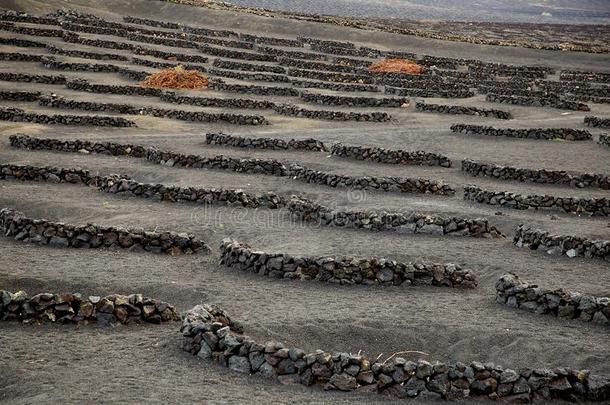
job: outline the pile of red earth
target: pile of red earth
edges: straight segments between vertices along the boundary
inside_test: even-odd
[[[424,67],[410,60],[404,59],[383,59],[373,63],[368,68],[369,71],[374,72],[393,72],[415,74],[420,74]]]
[[[186,70],[180,65],[174,68],[164,69],[149,76],[139,84],[146,87],[166,88],[185,89],[199,89],[206,88],[209,83],[207,76],[196,70]]]

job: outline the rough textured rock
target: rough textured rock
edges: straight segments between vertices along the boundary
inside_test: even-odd
[[[338,143],[332,145],[331,152],[332,156],[336,156],[361,160],[370,160],[378,163],[435,166],[451,167],[451,160],[447,157],[440,154],[423,151],[413,151],[395,150],[373,147],[369,148],[361,146],[349,146]]]
[[[592,135],[588,131],[569,128],[535,128],[523,129],[501,128],[496,128],[489,126],[458,124],[451,125],[451,131],[458,133],[479,135],[496,136],[502,136],[515,138],[541,139],[548,140],[561,139],[573,141],[577,141],[592,140]]]

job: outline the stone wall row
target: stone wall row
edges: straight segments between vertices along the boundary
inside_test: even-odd
[[[243,71],[262,72],[266,72],[280,74],[286,74],[286,69],[280,66],[255,63],[240,62],[232,60],[225,60],[216,58],[213,62],[213,66],[223,69],[239,70]]]
[[[310,80],[304,80],[289,78],[290,84],[295,87],[306,88],[318,88],[330,90],[334,91],[349,92],[380,92],[378,86],[374,85],[361,84],[343,83],[326,82],[322,81]]]
[[[535,284],[530,284],[520,279],[517,275],[508,273],[502,276],[496,283],[496,302],[512,307],[540,314],[545,314],[565,319],[577,319],[588,322],[598,323],[603,325],[610,326],[610,297],[600,297],[559,289],[553,290],[542,288]]]
[[[205,242],[186,233],[164,232],[151,232],[140,229],[131,229],[93,224],[81,225],[74,225],[49,221],[45,219],[34,219],[26,217],[23,213],[9,208],[5,208],[0,211],[0,227],[3,231],[4,235],[20,241],[58,247],[85,248],[117,248],[174,255],[200,253],[207,253],[209,249]]]
[[[570,128],[530,128],[524,129],[502,128],[496,128],[489,126],[460,124],[453,124],[450,129],[454,132],[470,135],[501,136],[512,138],[540,139],[547,140],[562,139],[572,141],[577,141],[592,140],[592,135],[589,131]]]
[[[510,112],[494,109],[487,109],[475,107],[452,105],[430,104],[422,102],[416,102],[415,107],[416,111],[425,112],[448,114],[473,115],[477,116],[490,117],[501,119],[513,119],[512,115]]]
[[[384,112],[369,112],[365,113],[324,110],[311,110],[288,104],[277,104],[273,107],[275,112],[282,115],[315,119],[341,121],[364,121],[381,122],[388,121],[392,118],[390,115]]]
[[[580,102],[561,99],[556,97],[537,97],[517,96],[488,93],[486,97],[486,101],[491,102],[525,106],[544,107],[551,107],[561,109],[580,111],[590,111],[589,106]]]
[[[461,236],[482,237],[486,238],[503,236],[499,230],[488,223],[487,219],[481,218],[471,219],[455,217],[444,217],[412,212],[404,214],[399,212],[351,211],[333,210],[329,208],[305,199],[295,197],[290,200],[288,209],[295,218],[320,225],[376,231],[392,231],[403,234],[424,234],[440,236]]]
[[[606,198],[589,198],[567,197],[558,197],[550,195],[525,195],[502,191],[496,191],[486,190],[474,185],[468,185],[464,187],[464,199],[484,204],[500,206],[515,209],[556,209],[561,211],[580,215],[603,216],[610,216],[610,199]]]
[[[422,151],[415,151],[395,150],[373,147],[351,146],[338,143],[331,146],[331,155],[359,160],[369,160],[379,163],[413,165],[423,165],[434,166],[451,167],[452,163],[450,159],[444,155]]]
[[[610,128],[610,118],[602,118],[594,116],[586,116],[584,119],[584,124],[591,127],[608,128]]]
[[[360,107],[402,107],[409,104],[409,98],[400,98],[388,97],[382,98],[376,97],[350,96],[332,95],[316,93],[301,92],[300,97],[304,101],[315,104],[333,106]]]
[[[473,97],[474,93],[470,90],[457,88],[458,89],[435,89],[422,85],[422,87],[413,87],[407,88],[386,86],[383,91],[387,94],[392,94],[401,96],[422,97],[456,98],[466,98]]]
[[[312,138],[300,139],[291,139],[287,141],[282,139],[274,138],[258,138],[234,136],[221,133],[206,133],[206,144],[246,148],[259,149],[286,150],[326,151],[329,151],[322,142]]]
[[[598,144],[605,147],[610,147],[610,136],[607,134],[600,134],[598,141]]]
[[[0,106],[0,120],[16,122],[27,122],[40,124],[79,125],[106,127],[132,127],[137,126],[135,122],[120,117],[104,116],[96,115],[92,116],[88,115],[65,115],[53,114],[53,115],[37,113],[30,113],[18,108]]]
[[[491,177],[503,180],[514,180],[524,182],[547,184],[557,184],[566,185],[579,188],[589,187],[600,188],[610,190],[610,176],[602,174],[569,172],[556,170],[538,169],[531,169],[497,165],[492,163],[484,163],[466,159],[462,160],[461,171],[472,176],[484,176]]]
[[[593,240],[586,238],[569,235],[558,235],[536,229],[532,229],[525,225],[520,225],[515,232],[513,239],[513,243],[518,247],[527,247],[533,250],[537,250],[554,255],[564,255],[571,258],[576,257],[583,257],[589,259],[598,259],[610,261],[610,240]]]
[[[299,348],[286,346],[278,341],[259,342],[244,334],[242,325],[232,319],[219,307],[199,304],[185,313],[181,329],[183,337],[183,350],[204,359],[209,359],[236,372],[277,379],[284,383],[295,383],[332,390],[365,393],[373,392],[394,398],[421,398],[429,400],[458,400],[473,397],[484,397],[510,402],[528,403],[542,397],[547,400],[569,398],[592,401],[604,401],[610,398],[610,382],[608,378],[592,374],[588,371],[580,371],[567,368],[547,369],[524,369],[519,372],[489,363],[431,363],[425,360],[409,361],[399,356],[383,361],[370,360],[363,355],[319,350],[309,353]]]
[[[477,278],[473,272],[452,263],[443,264],[416,262],[398,262],[390,259],[374,257],[370,258],[342,257],[318,257],[296,256],[280,253],[271,253],[253,250],[249,245],[237,242],[231,239],[224,239],[220,247],[221,264],[231,268],[277,278],[308,280],[314,280],[345,285],[361,284],[366,285],[403,285],[410,286],[429,285],[447,287],[475,288],[477,284]]]

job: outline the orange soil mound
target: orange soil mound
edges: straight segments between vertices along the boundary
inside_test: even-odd
[[[183,66],[179,65],[177,67],[173,68],[164,69],[149,76],[139,84],[146,87],[168,88],[185,89],[199,89],[206,88],[209,83],[208,78],[200,72],[196,70],[185,70]]]
[[[420,74],[424,67],[410,60],[404,59],[384,59],[376,62],[372,64],[367,69],[372,72],[394,72],[416,74]]]

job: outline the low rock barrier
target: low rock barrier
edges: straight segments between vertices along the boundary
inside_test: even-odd
[[[10,291],[0,290],[0,320],[9,321],[19,321],[25,323],[35,323],[42,322],[87,324],[96,323],[102,326],[107,326],[117,324],[128,324],[144,322],[156,324],[171,321],[180,321],[181,317],[174,307],[168,303],[138,294],[124,295],[114,294],[103,297],[97,296],[84,297],[79,293],[41,293],[31,296],[23,291],[12,293]]]
[[[591,240],[586,238],[569,235],[558,235],[536,229],[532,229],[524,225],[520,225],[517,229],[513,238],[513,243],[518,247],[527,247],[533,250],[545,251],[547,254],[560,255],[564,255],[571,258],[576,257],[580,257],[600,259],[610,261],[610,240]]]
[[[584,119],[584,124],[591,127],[608,128],[610,128],[610,118],[603,118],[592,116],[586,116]]]
[[[590,111],[589,106],[581,102],[559,99],[555,97],[537,97],[517,96],[488,93],[485,100],[489,102],[502,103],[516,105],[542,107],[551,107],[559,109],[582,111]]]
[[[41,61],[44,68],[57,70],[72,71],[106,72],[115,73],[119,71],[118,67],[114,65],[110,64],[85,63],[75,62],[64,62],[58,61],[51,57],[43,57]]]
[[[448,157],[439,154],[422,151],[416,151],[394,150],[372,147],[371,148],[359,146],[349,146],[338,143],[331,146],[331,155],[359,160],[368,160],[380,163],[393,164],[416,165],[451,167],[451,161]]]
[[[607,134],[600,134],[598,141],[598,144],[602,146],[609,147],[610,147],[610,136]]]
[[[610,74],[608,73],[596,72],[578,71],[562,70],[560,73],[560,81],[581,81],[603,83],[610,83]]]
[[[2,21],[0,24],[0,29],[20,34],[36,36],[45,37],[62,37],[62,30],[54,29],[34,28],[25,26],[17,25],[11,22]]]
[[[222,92],[230,92],[261,95],[280,96],[289,96],[294,97],[299,96],[299,92],[297,90],[290,87],[284,87],[266,86],[250,85],[234,84],[226,83],[220,80],[211,80],[208,86],[209,89]]]
[[[383,98],[377,97],[359,97],[321,94],[315,93],[301,92],[300,98],[307,102],[322,105],[337,106],[360,107],[401,107],[409,104],[409,98],[397,98],[387,97]]]
[[[249,52],[234,50],[218,47],[207,45],[198,45],[197,48],[200,51],[205,54],[210,55],[233,59],[244,60],[256,61],[271,62],[276,62],[276,56],[261,53]]]
[[[265,72],[255,72],[234,70],[230,70],[214,68],[209,68],[207,72],[211,75],[220,77],[225,78],[232,78],[241,80],[256,81],[261,81],[279,83],[286,83],[289,81],[288,77],[282,74],[269,73]]]
[[[282,115],[306,118],[326,120],[343,121],[364,121],[383,122],[388,121],[392,118],[390,115],[384,112],[373,112],[361,113],[324,110],[311,110],[302,108],[295,105],[285,104],[277,104],[273,107],[275,112]]]
[[[309,183],[324,185],[331,187],[345,187],[354,189],[389,192],[412,193],[419,193],[445,195],[455,195],[455,189],[450,186],[439,181],[421,178],[410,178],[390,176],[382,177],[376,177],[368,176],[364,177],[341,175],[309,169],[297,164],[291,164],[289,168],[289,174],[291,177],[305,181]]]
[[[45,45],[47,51],[54,54],[64,55],[74,57],[90,59],[103,60],[109,60],[128,61],[131,59],[128,57],[123,55],[108,53],[102,53],[82,51],[81,50],[65,49],[48,44]]]
[[[14,101],[23,102],[31,102],[36,101],[40,98],[41,94],[40,92],[22,91],[0,91],[0,100]]]
[[[416,111],[449,114],[476,115],[474,116],[492,117],[500,119],[512,119],[512,113],[495,109],[486,109],[474,107],[452,105],[430,104],[422,102],[416,102],[415,107]]]
[[[281,58],[278,64],[285,66],[294,67],[300,69],[322,71],[326,71],[355,74],[371,74],[365,68],[359,67],[355,67],[347,65],[333,64],[322,62],[318,62],[299,59],[285,58]]]
[[[321,71],[290,68],[287,73],[289,76],[320,80],[331,82],[349,83],[370,84],[374,84],[374,80],[373,77],[367,74],[357,74]]]
[[[522,182],[549,184],[560,184],[578,188],[591,187],[598,187],[603,189],[610,190],[610,176],[596,173],[571,173],[564,171],[541,169],[530,169],[499,165],[468,160],[462,160],[461,171],[473,176],[484,176],[491,177],[503,180],[514,180]]]
[[[456,98],[466,98],[473,97],[474,93],[467,89],[455,89],[451,90],[443,89],[436,89],[425,86],[427,87],[415,88],[417,87],[408,88],[385,86],[384,92],[387,94],[393,94],[401,96],[422,97]]]
[[[280,66],[273,65],[259,64],[243,62],[239,62],[231,60],[225,60],[216,58],[213,63],[213,66],[218,68],[225,69],[259,72],[267,72],[271,73],[284,74],[286,73],[286,69]]]
[[[573,141],[578,141],[591,140],[592,136],[589,131],[570,128],[532,128],[524,129],[502,128],[496,128],[489,126],[458,124],[453,124],[450,130],[457,133],[492,136],[502,136],[512,138],[542,139],[547,140],[561,139]]]
[[[546,314],[565,319],[577,319],[588,322],[598,323],[603,325],[610,326],[610,297],[600,297],[560,289],[552,290],[542,288],[535,284],[530,284],[521,280],[517,275],[508,273],[502,276],[495,284],[496,292],[496,302],[512,308],[517,308],[540,314]]]
[[[95,84],[90,83],[86,80],[80,79],[70,80],[65,83],[66,88],[79,91],[95,93],[105,93],[112,94],[131,95],[148,96],[161,97],[164,93],[163,89],[124,85],[117,85]]]
[[[20,73],[0,72],[0,80],[4,81],[17,82],[30,82],[34,83],[55,84],[65,84],[67,79],[63,76],[47,75],[25,74]]]
[[[302,139],[291,139],[287,141],[275,138],[257,138],[234,136],[221,133],[206,133],[206,144],[246,148],[261,149],[284,150],[296,150],[319,151],[329,151],[322,142],[312,138]]]
[[[80,225],[74,225],[49,221],[45,219],[34,219],[26,217],[23,213],[7,208],[0,210],[0,227],[6,236],[12,237],[16,240],[56,247],[89,248],[118,248],[174,255],[200,253],[206,253],[210,250],[203,241],[185,233],[165,232],[150,232],[139,229],[131,229],[103,226],[94,224]]]
[[[319,81],[309,80],[304,80],[289,78],[289,82],[290,82],[292,86],[303,88],[318,88],[330,90],[334,91],[351,92],[380,92],[379,88],[375,85],[359,84],[353,84],[339,83]]]
[[[21,47],[32,47],[43,48],[47,46],[46,44],[41,42],[24,39],[16,38],[12,37],[8,38],[2,37],[4,38],[0,38],[0,44],[5,45]]]
[[[345,285],[359,284],[370,285],[429,285],[447,287],[475,288],[477,284],[477,277],[470,271],[452,263],[443,264],[433,263],[404,263],[384,258],[328,257],[313,257],[295,256],[279,253],[270,253],[252,250],[250,246],[230,239],[223,239],[220,249],[221,263],[225,266],[277,278],[308,280],[314,280]]]
[[[593,401],[604,401],[610,398],[610,379],[592,374],[587,370],[579,371],[568,368],[544,369],[524,369],[519,372],[490,363],[473,362],[469,364],[430,362],[425,360],[409,361],[399,356],[382,361],[370,360],[362,355],[343,352],[327,352],[320,350],[310,353],[295,347],[288,347],[277,341],[259,342],[244,334],[242,325],[232,319],[220,308],[205,304],[195,306],[184,315],[181,331],[183,338],[183,350],[204,359],[211,359],[232,371],[277,379],[284,383],[295,383],[339,391],[374,392],[394,398],[415,398],[455,400],[482,397],[506,401],[528,403],[540,397],[548,400],[568,398]]]
[[[105,127],[132,127],[137,126],[135,122],[118,117],[104,116],[94,115],[96,116],[80,115],[60,115],[56,114],[52,115],[36,113],[30,113],[18,108],[0,106],[0,120],[19,122],[28,122],[41,124],[80,125]]]
[[[244,109],[272,109],[275,103],[267,100],[246,99],[228,98],[201,97],[195,96],[185,96],[170,92],[165,92],[160,95],[160,99],[166,102],[180,104],[186,104],[207,107],[235,108]]]
[[[513,193],[502,191],[495,191],[485,190],[473,185],[464,186],[464,199],[480,203],[491,205],[499,205],[504,207],[523,210],[526,209],[557,209],[569,213],[580,214],[595,216],[610,216],[610,199],[606,198],[589,198],[567,197],[558,197],[550,195],[524,195],[517,193]]]
[[[95,142],[84,140],[65,140],[49,138],[37,138],[22,134],[18,134],[9,136],[10,147],[34,150],[47,150],[67,152],[82,152],[101,154],[113,156],[130,156],[138,158],[142,158],[146,157],[146,147],[137,145],[108,142]]]
[[[41,62],[45,55],[28,54],[24,53],[10,52],[0,52],[0,60],[9,61],[37,62]]]
[[[372,231],[393,231],[404,234],[425,234],[441,236],[466,236],[490,238],[503,236],[499,230],[489,224],[485,218],[470,219],[454,217],[443,217],[414,212],[407,214],[397,213],[354,211],[334,211],[328,208],[305,199],[294,197],[289,201],[288,209],[295,218],[303,221],[314,222],[321,225],[360,229]]]

